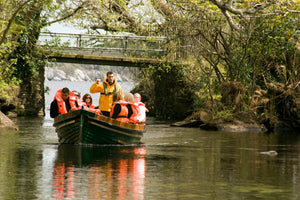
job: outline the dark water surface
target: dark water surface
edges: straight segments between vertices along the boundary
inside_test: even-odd
[[[134,200],[147,199],[153,200],[162,199],[181,199],[226,200],[281,199],[296,200],[300,199],[300,135],[287,133],[281,134],[208,132],[192,128],[181,128],[171,127],[166,123],[148,119],[147,131],[142,141],[143,145],[135,146],[100,146],[58,145],[55,131],[52,126],[53,120],[46,116],[33,118],[18,118],[17,122],[20,132],[1,132],[0,137],[0,199],[130,199]],[[279,154],[275,156],[260,153],[272,150]]]

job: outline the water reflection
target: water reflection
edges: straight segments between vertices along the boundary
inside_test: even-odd
[[[58,147],[57,156],[53,173],[53,192],[52,197],[56,199],[69,198],[108,199],[117,199],[121,200],[126,199],[144,199],[144,186],[146,169],[145,164],[145,146],[93,146],[71,145],[62,145]]]

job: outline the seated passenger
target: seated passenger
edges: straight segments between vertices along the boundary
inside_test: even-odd
[[[127,105],[128,111],[128,115],[129,121],[130,123],[134,123],[134,124],[138,123],[137,116],[139,111],[138,108],[137,104],[133,103],[135,102],[134,97],[135,96],[131,93],[127,93],[126,95],[125,93],[124,100],[126,101],[130,104]]]
[[[145,123],[146,119],[146,112],[150,112],[149,111],[145,106],[145,104],[141,102],[141,95],[139,93],[135,93],[134,96],[135,104],[137,105],[138,109],[137,119],[139,123]]]
[[[51,103],[50,108],[50,117],[53,118],[54,118],[60,114],[64,114],[73,110],[77,110],[78,104],[76,100],[76,98],[73,92],[69,91],[69,89],[65,87],[65,88],[58,90],[55,95],[54,99]]]
[[[127,103],[125,102],[121,93],[117,92],[113,94],[113,103],[112,108],[110,113],[110,117],[118,120],[121,121],[127,122],[128,120],[127,115],[128,117],[128,110],[126,106]]]
[[[97,108],[96,107],[93,103],[92,105],[92,99],[90,95],[89,94],[85,94],[83,97],[83,101],[79,100],[81,102],[82,108],[83,109],[84,109],[97,114],[100,115],[102,115],[101,111]]]
[[[78,108],[81,109],[82,107],[83,106],[84,106],[82,101],[81,100],[81,96],[80,92],[79,92],[75,90],[71,91],[73,92],[76,98],[77,104],[78,104]]]
[[[82,99],[85,106],[89,108],[96,108],[96,106],[97,105],[93,104],[93,102],[92,98],[90,94],[86,93],[83,97],[83,99]]]
[[[124,97],[124,101],[120,94],[115,94],[113,97],[114,103],[112,107],[111,116],[110,114],[111,117],[123,122],[134,123],[138,122],[137,121],[136,119],[137,113],[137,109],[136,105],[133,104],[134,100],[133,96],[131,93],[127,93]]]

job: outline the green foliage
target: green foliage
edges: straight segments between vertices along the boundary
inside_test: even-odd
[[[235,118],[234,115],[233,115],[231,110],[225,110],[218,112],[214,117],[214,119],[222,119],[226,122],[230,122],[234,121]]]
[[[251,65],[256,67],[254,73],[259,76],[263,76],[269,81],[273,81],[277,82],[286,83],[288,77],[282,77],[278,72],[278,66],[288,66],[284,69],[286,70],[290,68],[288,61],[290,54],[295,51],[295,46],[298,39],[295,34],[300,25],[299,19],[297,21],[295,15],[290,14],[285,17],[279,16],[281,15],[276,16],[258,17],[254,19],[254,23],[257,29],[252,34],[250,38],[248,48],[247,47],[248,55],[248,61]]]
[[[12,99],[13,90],[21,81],[15,77],[14,76],[13,74],[15,67],[14,67],[17,61],[17,59],[8,59],[8,55],[12,52],[11,47],[12,49],[12,44],[13,43],[9,42],[6,44],[2,44],[0,48],[0,92],[1,96],[8,100]]]

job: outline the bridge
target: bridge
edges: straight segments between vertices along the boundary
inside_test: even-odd
[[[142,67],[152,65],[157,65],[161,63],[160,58],[165,55],[165,51],[164,47],[167,41],[165,37],[128,36],[102,35],[77,34],[63,33],[58,33],[42,32],[39,37],[40,45],[44,46],[50,53],[50,59],[55,59],[55,62],[92,64],[102,65],[123,66]]]

